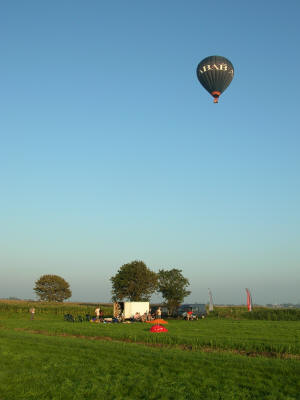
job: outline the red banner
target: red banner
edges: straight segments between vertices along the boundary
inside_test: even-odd
[[[247,298],[247,303],[248,311],[251,312],[252,310],[252,300],[250,292],[248,288],[246,288]]]

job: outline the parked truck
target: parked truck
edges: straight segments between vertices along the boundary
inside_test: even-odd
[[[114,318],[129,319],[133,318],[136,313],[139,313],[141,316],[146,313],[148,314],[150,309],[149,302],[115,302],[113,305],[113,312]]]

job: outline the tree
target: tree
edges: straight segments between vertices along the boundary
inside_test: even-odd
[[[63,302],[64,300],[69,298],[72,294],[69,283],[65,281],[62,277],[55,275],[42,275],[35,283],[34,290],[41,300],[59,302]]]
[[[172,269],[170,270],[159,270],[158,275],[158,292],[160,292],[165,300],[170,313],[171,315],[177,309],[182,302],[184,298],[190,294],[191,292],[185,289],[190,285],[188,279],[183,277],[182,270],[176,269]]]
[[[155,291],[157,287],[157,274],[149,269],[143,261],[137,261],[137,260],[123,265],[119,270],[115,276],[111,277],[112,286],[112,290],[113,300],[123,300],[126,298],[132,301],[149,301],[151,296]]]

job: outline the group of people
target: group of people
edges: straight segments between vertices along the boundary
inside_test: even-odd
[[[133,318],[134,321],[140,321],[142,322],[151,321],[155,319],[161,319],[161,310],[159,306],[155,313],[153,313],[152,314],[151,309],[143,314],[142,315],[138,312],[136,312]]]
[[[136,312],[133,318],[134,321],[140,321],[142,322],[151,321],[155,319],[155,317],[160,320],[161,316],[161,310],[159,306],[155,313],[151,313],[151,308],[148,313],[146,312],[142,315],[138,312]],[[100,307],[100,306],[95,309],[96,321],[101,322],[103,322],[104,318],[104,314]],[[35,314],[35,308],[33,307],[31,308],[30,309],[31,318],[33,321]]]
[[[143,322],[150,321],[154,319],[150,311],[147,313],[145,313],[141,315],[139,312],[136,312],[133,318],[133,320],[137,322],[139,321]]]

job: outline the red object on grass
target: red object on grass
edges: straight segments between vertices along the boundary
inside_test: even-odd
[[[168,329],[161,325],[157,324],[158,325],[153,325],[150,329],[151,332],[168,332]]]
[[[146,321],[146,323],[157,324],[168,324],[168,322],[162,319],[154,319],[156,320]]]

